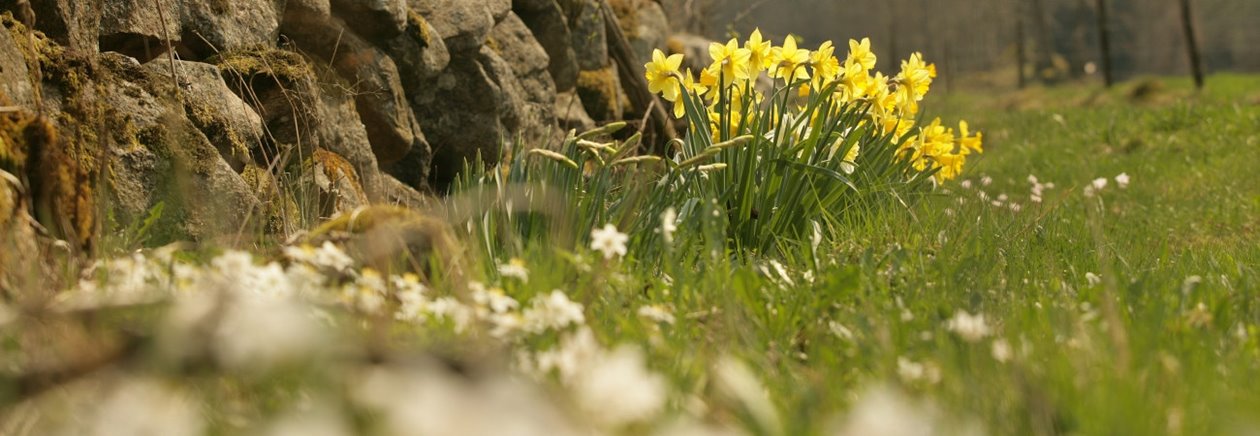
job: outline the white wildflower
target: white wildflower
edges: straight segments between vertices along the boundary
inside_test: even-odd
[[[1181,293],[1188,296],[1203,280],[1201,276],[1197,275],[1192,275],[1185,278],[1182,284],[1181,289]]]
[[[475,313],[473,309],[465,305],[452,297],[442,297],[432,301],[429,305],[429,310],[430,314],[437,318],[451,322],[457,333],[461,333],[467,330],[474,318]]]
[[[525,324],[523,316],[517,313],[493,313],[486,318],[492,325],[490,336],[500,339],[507,339],[524,330]]]
[[[637,312],[638,316],[653,322],[672,325],[675,321],[675,317],[669,309],[668,307],[661,305],[646,305],[639,308]]]
[[[506,295],[502,289],[497,288],[487,289],[479,285],[477,286],[471,286],[473,302],[493,313],[502,313],[519,308],[520,306],[519,302],[511,297]]]
[[[661,225],[660,232],[663,238],[666,243],[672,244],[674,240],[674,234],[677,230],[677,223],[678,219],[676,211],[673,207],[669,207],[661,214]]]
[[[1108,183],[1108,179],[1104,178],[1097,178],[1091,182],[1091,186],[1097,191],[1101,191],[1106,187]]]
[[[828,322],[829,331],[838,338],[848,341],[852,341],[854,338],[853,332],[849,328],[838,322],[833,320]]]
[[[217,356],[227,367],[269,367],[282,362],[295,360],[316,350],[326,335],[322,334],[321,327],[312,316],[308,307],[289,297],[261,295],[253,295],[237,292],[229,297],[231,301],[222,311],[212,342]]]
[[[559,330],[569,326],[586,323],[582,305],[572,301],[560,290],[553,290],[551,294],[533,298],[531,307],[524,311],[524,315],[527,331],[539,333],[549,329]]]
[[[989,176],[984,176],[981,180],[981,184],[984,186],[989,186],[993,181],[993,179]]]
[[[1100,276],[1092,272],[1086,272],[1085,276],[1088,286],[1091,287],[1098,286],[1102,280]]]
[[[500,275],[506,278],[514,278],[519,280],[523,283],[527,283],[529,278],[529,272],[523,260],[518,258],[511,258],[508,263],[498,265],[498,271]]]
[[[969,189],[973,186],[971,180],[962,180],[964,181],[960,182],[960,187],[964,188],[965,189]]]
[[[991,333],[989,326],[984,320],[984,314],[973,315],[969,314],[964,310],[959,310],[954,316],[946,325],[948,329],[970,343],[982,339]]]
[[[1115,182],[1116,182],[1118,187],[1122,189],[1126,189],[1129,184],[1130,180],[1130,176],[1126,173],[1122,173],[1114,177]]]
[[[596,229],[591,232],[591,249],[602,252],[605,259],[610,259],[620,256],[625,256],[627,252],[626,244],[629,238],[626,234],[619,232],[615,226],[611,224],[607,224],[601,229]]]
[[[923,381],[933,384],[939,381],[940,377],[940,369],[934,365],[927,363],[921,363],[913,361],[904,357],[898,357],[897,364],[897,371],[900,378],[907,383],[913,383]]]
[[[563,338],[558,346],[538,354],[536,367],[540,372],[545,374],[554,370],[560,375],[561,380],[568,382],[573,380],[577,373],[599,354],[602,350],[590,329],[586,327],[582,327]]]
[[[622,346],[609,353],[603,353],[581,369],[574,380],[573,388],[581,406],[588,409],[589,415],[606,426],[614,428],[651,419],[661,412],[667,398],[667,387],[663,378],[646,368],[644,356],[639,349],[631,346]]]
[[[999,338],[993,341],[991,349],[991,353],[993,358],[1000,363],[1004,363],[1010,360],[1013,355],[1012,349],[1008,342],[1004,339]]]
[[[887,387],[878,387],[869,389],[861,395],[836,434],[843,436],[865,436],[870,435],[893,436],[924,436],[942,433],[934,409],[928,405],[917,404],[900,391]]]
[[[305,244],[296,247],[292,246],[284,247],[284,255],[291,260],[305,263],[318,268],[327,268],[339,272],[345,272],[354,266],[354,260],[338,247],[330,241],[326,241],[318,248]]]
[[[173,387],[158,380],[144,379],[126,380],[100,402],[94,414],[89,418],[91,423],[85,434],[94,435],[194,435],[203,433],[204,424],[196,404],[189,396]]]

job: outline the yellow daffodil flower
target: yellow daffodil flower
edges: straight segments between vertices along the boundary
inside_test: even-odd
[[[749,71],[750,76],[754,77],[771,66],[772,43],[769,41],[764,41],[761,33],[759,29],[754,29],[744,47],[750,52]]]
[[[863,69],[868,71],[874,69],[877,61],[876,55],[872,52],[870,38],[863,38],[860,42],[852,39],[849,40],[849,46],[850,50],[846,61],[851,61],[861,65]]]
[[[676,54],[666,57],[660,49],[654,49],[652,57],[652,61],[645,64],[646,76],[650,92],[659,94],[667,101],[674,102],[678,99],[681,89],[680,74],[678,70],[683,60],[683,55]]]
[[[959,138],[960,152],[963,154],[968,154],[972,152],[983,153],[983,148],[982,144],[983,136],[981,132],[977,132],[974,136],[970,135],[969,127],[967,121],[960,121],[959,126]]]
[[[827,84],[837,79],[840,73],[840,65],[838,59],[833,55],[835,48],[831,41],[825,41],[820,45],[819,49],[810,54],[810,65],[813,70],[814,85],[820,89]]]
[[[910,58],[902,62],[902,66],[901,73],[897,76],[897,80],[900,85],[910,90],[915,101],[920,101],[930,88],[932,81],[934,66],[929,70],[929,65],[925,64],[920,53],[916,53],[911,54]]]
[[[720,66],[721,78],[724,83],[735,80],[747,80],[750,78],[749,71],[749,64],[751,56],[751,52],[747,49],[739,47],[738,41],[732,39],[725,45],[715,42],[710,45],[710,55],[714,64]]]
[[[808,79],[810,74],[801,67],[809,61],[810,51],[803,49],[798,49],[795,38],[789,35],[785,40],[782,47],[776,47],[772,49],[771,60],[772,58],[771,77],[778,79],[782,79],[789,83],[803,79]]]
[[[708,88],[704,85],[697,82],[691,70],[688,68],[683,76],[683,81],[682,88],[688,96],[693,94],[703,96],[708,92]],[[674,102],[674,116],[679,119],[683,118],[685,114],[685,103],[681,100]]]

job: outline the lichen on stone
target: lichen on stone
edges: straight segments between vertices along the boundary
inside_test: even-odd
[[[424,17],[414,10],[409,8],[407,15],[407,31],[419,44],[421,48],[426,48],[431,45],[433,36],[430,32],[428,22]]]
[[[211,60],[221,71],[234,73],[244,77],[251,77],[257,75],[267,75],[285,82],[297,82],[314,78],[314,71],[306,59],[299,53],[293,51],[267,47],[255,47],[221,54]]]
[[[638,36],[639,21],[638,18],[638,12],[640,8],[639,0],[609,0],[609,3],[618,21],[619,26],[627,38],[634,38]]]
[[[602,69],[579,72],[577,87],[578,94],[584,106],[593,118],[605,120],[617,118],[621,107],[619,99],[619,85],[617,81],[615,66],[611,65]]]

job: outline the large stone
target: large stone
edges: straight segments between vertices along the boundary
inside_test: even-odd
[[[181,239],[205,240],[249,230],[251,220],[259,211],[260,204],[240,175],[233,170],[195,125],[184,116],[184,110],[161,96],[171,91],[168,78],[147,72],[132,60],[122,56],[101,56],[102,105],[109,108],[106,123],[114,127],[109,132],[110,185],[115,215],[122,225],[144,218],[159,204],[164,205],[157,226],[152,230],[156,244]]]
[[[410,6],[427,20],[443,39],[448,50],[454,53],[462,53],[475,52],[484,44],[491,30],[496,23],[495,13],[499,9],[493,5],[501,4],[501,0],[409,0]]]
[[[620,85],[619,76],[615,65],[610,64],[606,68],[581,72],[578,81],[577,92],[587,113],[594,119],[598,121],[613,121],[622,119],[626,99]]]
[[[266,167],[283,167],[286,163],[277,160],[299,156],[308,156],[320,142],[318,132],[323,123],[324,115],[319,101],[320,91],[313,68],[303,56],[293,51],[264,48],[223,53],[211,61],[217,65],[224,80],[236,95],[251,105],[263,120],[266,130],[261,152],[254,155],[255,160]]]
[[[384,41],[401,34],[407,26],[407,16],[408,8],[405,0],[331,0],[332,13],[345,21],[349,28],[355,33],[373,41]]]
[[[572,43],[572,36],[564,14],[556,0],[533,0],[528,6],[516,8],[514,3],[514,11],[528,28],[549,57],[548,69],[556,87],[561,92],[573,90],[576,85],[578,74],[578,63]]]
[[[166,52],[168,45],[179,45],[182,29],[178,13],[180,4],[175,0],[110,0],[102,2],[102,6],[99,30],[99,47],[101,51],[112,51],[132,57],[143,63],[162,55]]]
[[[434,81],[450,62],[450,54],[441,38],[427,21],[418,13],[411,11],[408,16],[408,28],[403,34],[387,42],[384,46],[387,54],[394,60],[401,74],[401,82],[407,94],[414,100],[423,94],[432,92]]]
[[[397,66],[391,58],[367,41],[357,36],[335,19],[319,23],[312,23],[300,31],[293,31],[289,34],[304,50],[332,66],[335,71],[350,84],[356,96],[357,108],[378,161],[388,163],[401,159],[415,143],[424,139],[419,124],[411,110]]]
[[[181,54],[184,59],[204,59],[220,52],[238,50],[251,47],[273,45],[276,40],[285,5],[283,0],[183,0],[181,15],[182,22]]]
[[[607,42],[607,32],[599,0],[584,0],[584,4],[569,21],[571,30],[571,41],[580,71],[588,71],[604,69],[610,64]]]
[[[35,95],[31,77],[26,60],[10,32],[0,27],[0,105],[17,105],[31,107],[35,104]]]
[[[596,126],[595,122],[586,111],[581,101],[575,91],[557,93],[555,100],[555,107],[554,111],[559,127],[565,131],[575,129],[580,132],[592,129]]]
[[[358,175],[361,187],[371,201],[385,201],[382,174],[368,138],[367,132],[359,116],[354,96],[346,83],[331,72],[321,70],[317,72],[320,82],[325,84],[320,93],[321,112],[324,117],[319,127],[319,137],[322,148],[338,155],[348,161]],[[413,152],[422,148],[426,154],[429,146],[425,145],[413,148]]]
[[[659,3],[649,0],[620,0],[616,3],[627,5],[626,9],[619,11],[619,22],[634,52],[640,63],[646,63],[650,61],[653,50],[659,49],[663,51],[667,50],[666,41],[670,33],[669,22],[664,10]],[[620,14],[625,14],[624,18]]]
[[[529,30],[515,14],[510,14],[495,27],[491,40],[495,42],[492,52],[495,56],[487,56],[487,65],[495,65],[494,58],[498,58],[509,71],[497,73],[501,68],[490,68],[497,75],[496,80],[504,90],[508,90],[505,104],[520,105],[512,109],[517,113],[518,122],[515,127],[505,123],[511,129],[517,132],[527,144],[536,145],[549,133],[555,133],[555,86],[548,70],[548,59],[545,51],[533,37]]]
[[[329,0],[286,0],[281,22],[281,30],[285,32],[292,30],[298,30],[304,23],[325,21],[331,18],[331,6]]]
[[[36,19],[34,27],[61,45],[74,52],[87,53],[96,53],[98,49],[98,31],[100,24],[100,3],[93,1],[71,0],[35,0],[29,2]],[[0,10],[16,11],[18,0],[0,0]]]
[[[433,147],[433,160],[430,178],[432,187],[439,192],[443,192],[465,164],[475,160],[479,154],[485,164],[496,164],[501,153],[503,140],[509,136],[502,123],[500,113],[504,92],[490,76],[486,68],[477,61],[477,56],[456,56],[437,81],[437,88],[433,99],[443,104],[420,102],[414,107],[425,121],[425,133]]]
[[[261,149],[265,133],[262,119],[251,106],[234,94],[223,80],[218,67],[204,63],[177,61],[175,66],[181,81],[185,114],[216,148],[224,159],[238,173],[242,171],[247,163],[253,161],[252,156]],[[162,75],[167,73],[168,64],[158,59],[146,65],[152,73]]]

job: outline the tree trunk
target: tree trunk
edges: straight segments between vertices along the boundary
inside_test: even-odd
[[[1017,65],[1017,72],[1018,88],[1022,89],[1026,87],[1027,81],[1025,74],[1027,63],[1026,45],[1025,40],[1024,23],[1024,19],[1019,6],[1021,0],[1016,0],[1016,4],[1014,13],[1016,26],[1015,49]]]
[[[1099,39],[1101,60],[1105,86],[1109,88],[1114,84],[1114,80],[1111,56],[1110,37],[1108,31],[1108,20],[1106,0],[1096,0],[1097,18],[1097,29],[1099,33]]]
[[[1201,90],[1204,86],[1204,70],[1202,64],[1199,48],[1197,44],[1196,36],[1190,2],[1189,0],[1180,0],[1180,7],[1182,27],[1186,42],[1187,52],[1196,88]]]

